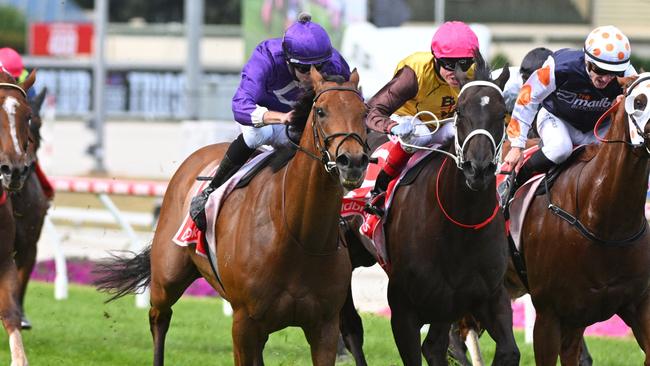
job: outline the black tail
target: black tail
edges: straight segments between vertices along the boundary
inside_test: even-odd
[[[111,258],[104,262],[97,265],[93,272],[98,278],[92,282],[99,291],[114,295],[105,302],[113,301],[130,293],[135,293],[139,290],[146,288],[149,284],[151,278],[150,257],[151,246],[149,246],[140,253],[131,258],[122,257],[111,253]],[[136,254],[133,252],[127,251],[127,253]]]

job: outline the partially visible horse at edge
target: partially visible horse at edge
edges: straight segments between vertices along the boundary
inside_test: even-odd
[[[344,189],[354,189],[362,183],[368,163],[364,120],[366,108],[358,89],[358,73],[354,70],[348,82],[325,79],[312,67],[311,74],[315,95],[310,101],[309,115],[295,157],[274,175],[267,167],[244,188],[233,191],[221,208],[215,227],[217,267],[221,282],[216,277],[207,259],[195,253],[193,248],[176,246],[171,240],[188,211],[196,177],[204,174],[216,165],[215,159],[225,152],[226,144],[213,145],[200,149],[183,162],[170,182],[162,204],[160,220],[151,246],[132,259],[116,259],[97,283],[105,290],[116,292],[117,297],[136,290],[150,281],[151,293],[150,325],[154,343],[154,365],[162,365],[164,361],[164,342],[172,314],[171,307],[194,280],[202,275],[234,308],[232,329],[235,365],[263,365],[263,347],[271,333],[288,326],[301,326],[311,348],[313,365],[334,365],[339,332],[339,313],[350,285],[351,269],[348,252],[339,239],[339,213]]]
[[[21,312],[21,325],[23,329],[31,329],[32,325],[25,315],[24,306],[24,301],[28,283],[36,261],[37,251],[37,246],[45,216],[49,207],[49,200],[43,189],[35,171],[37,162],[36,154],[40,146],[41,140],[40,130],[42,123],[40,112],[47,91],[45,87],[33,100],[29,100],[32,112],[29,128],[30,136],[29,152],[32,156],[32,163],[22,189],[14,191],[10,193],[13,206],[14,217],[16,226],[15,245],[16,251],[15,260],[18,272],[19,292],[18,300]]]
[[[650,124],[639,120],[635,133],[645,141],[637,146],[631,146],[630,140],[629,117],[622,106],[615,109],[623,97],[619,97],[616,104],[605,114],[614,113],[610,127],[601,144],[587,146],[583,152],[572,158],[571,162],[553,184],[549,195],[536,196],[527,212],[523,223],[521,240],[531,298],[537,313],[534,329],[534,348],[536,364],[540,366],[555,365],[559,356],[562,365],[578,365],[584,331],[587,326],[607,319],[616,314],[631,328],[638,343],[645,353],[645,366],[650,364],[650,235],[644,213],[649,172]],[[648,108],[648,92],[635,97],[632,103],[634,109],[641,110]],[[514,276],[510,276],[513,291],[525,291],[523,284]],[[565,220],[556,215],[562,210]],[[642,74],[646,80],[650,80],[650,74]]]
[[[34,143],[30,139],[30,121],[32,117],[32,111],[26,97],[26,91],[34,84],[36,74],[33,70],[24,82],[17,84],[13,78],[8,74],[0,72],[0,173],[1,180],[0,189],[0,318],[8,334],[12,366],[22,366],[28,364],[21,335],[21,307],[19,301],[21,294],[21,286],[14,252],[17,257],[22,249],[16,246],[17,230],[14,214],[15,206],[11,197],[13,192],[21,191],[30,172],[30,167],[35,158],[30,145]]]

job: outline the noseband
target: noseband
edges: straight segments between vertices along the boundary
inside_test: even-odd
[[[335,154],[338,156],[340,147],[348,139],[352,139],[358,142],[363,148],[365,153],[369,152],[369,147],[360,135],[354,132],[341,132],[328,135],[325,132],[320,121],[317,117],[316,108],[316,102],[324,93],[332,91],[347,91],[352,92],[363,101],[358,89],[340,86],[327,88],[320,91],[316,94],[313,100],[312,113],[312,129],[315,147],[320,154],[319,156],[303,148],[299,145],[289,139],[296,149],[305,153],[313,159],[321,162],[327,172],[337,174],[338,172],[336,164],[328,150],[332,140],[338,137],[343,137],[337,145]],[[323,145],[321,145],[321,136],[323,141]],[[288,127],[286,130],[288,135]]]

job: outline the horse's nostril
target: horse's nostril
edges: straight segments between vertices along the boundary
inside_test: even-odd
[[[11,174],[11,169],[9,165],[4,164],[0,166],[0,173],[4,175],[8,175]]]
[[[30,166],[24,166],[21,174],[24,175],[26,175],[28,173],[29,167]]]
[[[336,160],[337,165],[341,166],[346,167],[350,165],[350,159],[348,155],[349,154],[342,154],[337,157]]]

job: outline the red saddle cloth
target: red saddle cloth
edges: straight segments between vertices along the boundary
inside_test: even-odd
[[[349,192],[343,199],[341,210],[341,216],[344,217],[355,215],[363,217],[363,223],[359,229],[360,233],[369,238],[375,249],[376,258],[384,270],[388,270],[389,266],[384,237],[383,228],[383,219],[371,214],[365,212],[364,207],[370,196],[370,192],[374,186],[377,177],[382,168],[385,164],[390,150],[396,142],[390,141],[380,146],[373,152],[372,157],[377,159],[377,164],[369,164],[364,181],[361,187]],[[404,175],[423,158],[429,154],[429,151],[419,151],[413,155],[399,177],[391,181],[387,189],[384,207],[386,213],[389,211],[394,191],[396,186]]]

